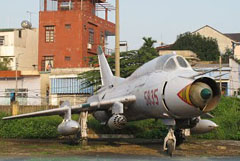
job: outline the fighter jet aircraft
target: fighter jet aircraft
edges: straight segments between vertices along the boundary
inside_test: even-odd
[[[82,138],[87,138],[86,125],[88,113],[92,113],[96,119],[114,129],[120,129],[124,127],[128,121],[132,121],[152,118],[159,119],[168,127],[169,131],[164,140],[163,149],[167,151],[170,156],[175,149],[176,144],[180,144],[189,133],[205,133],[214,129],[218,126],[213,122],[209,120],[202,120],[200,117],[207,114],[215,108],[220,99],[220,90],[213,78],[203,77],[204,73],[198,73],[194,71],[186,60],[181,56],[174,54],[170,54],[158,57],[148,62],[136,70],[132,75],[127,78],[121,78],[113,76],[107,61],[101,47],[98,47],[98,57],[99,61],[102,85],[101,89],[96,92],[96,94],[87,99],[87,103],[71,107],[68,102],[63,103],[60,108],[31,113],[7,117],[3,118],[4,120],[22,118],[41,116],[58,115],[64,116],[63,122],[58,127],[59,133],[63,135],[71,135],[80,132]],[[80,114],[80,118],[79,122],[72,120],[71,113]]]

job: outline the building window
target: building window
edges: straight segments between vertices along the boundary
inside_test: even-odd
[[[60,9],[63,11],[72,10],[73,8],[73,2],[61,2],[60,5]]]
[[[54,38],[55,26],[46,26],[45,29],[45,42],[50,43],[50,42],[54,42]]]
[[[18,37],[21,38],[22,38],[22,30],[19,30],[18,33]]]
[[[67,29],[71,29],[71,24],[65,24],[65,28]]]
[[[5,37],[4,36],[0,36],[0,46],[4,45],[5,39]]]
[[[19,88],[16,95],[16,98],[20,105],[27,105],[28,91],[28,89],[26,88]],[[7,97],[9,97],[13,94],[11,93],[15,93],[15,89],[5,89],[5,96]]]
[[[89,44],[94,44],[94,30],[91,28],[89,28],[89,42],[88,40]]]
[[[71,57],[69,56],[65,56],[65,61],[70,61],[71,59]]]
[[[42,67],[41,71],[51,71],[51,70],[54,66],[53,56],[44,56],[42,62],[42,64],[41,69]]]

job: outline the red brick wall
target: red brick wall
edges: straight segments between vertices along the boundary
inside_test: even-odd
[[[60,11],[48,11],[40,12],[39,17],[39,57],[38,61],[39,66],[39,70],[41,70],[42,61],[44,56],[54,56],[54,63],[53,68],[65,68],[86,67],[88,66],[87,57],[92,54],[96,54],[97,50],[97,46],[100,45],[100,32],[105,30],[109,31],[113,33],[115,32],[115,26],[113,23],[109,22],[97,17],[89,10],[87,12],[79,10],[64,11],[58,10]],[[45,27],[50,25],[55,25],[55,32],[54,43],[45,43]],[[89,36],[89,28],[94,28],[94,43],[91,50],[88,50],[87,48]],[[64,56],[70,56],[72,61],[66,61]],[[72,24],[70,29],[65,28],[65,24]],[[88,1],[84,4],[92,7],[90,1]]]

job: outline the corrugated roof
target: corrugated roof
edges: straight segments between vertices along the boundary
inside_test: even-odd
[[[224,35],[237,42],[240,42],[240,33],[228,33],[224,34]]]

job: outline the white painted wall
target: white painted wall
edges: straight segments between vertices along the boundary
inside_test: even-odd
[[[0,46],[0,56],[14,56],[14,32],[0,32],[0,36],[4,36],[5,37],[5,41],[3,46]]]
[[[24,76],[24,77],[18,80],[18,88],[26,88],[28,89],[28,93],[27,104],[23,104],[26,105],[41,105],[41,98],[40,81],[40,76]],[[5,95],[5,89],[15,89],[16,82],[14,78],[12,79],[1,79],[0,82],[0,105],[10,105],[10,98],[6,98]]]
[[[238,46],[235,46],[234,53],[234,57],[238,59],[240,59],[240,45],[236,45]]]
[[[231,88],[230,92],[231,90],[230,95],[233,96],[234,96],[234,92],[237,93],[238,93],[239,88],[240,88],[239,84],[240,80],[239,82],[240,65],[232,59],[230,59],[229,62],[229,66],[231,67],[230,78],[230,88]]]

